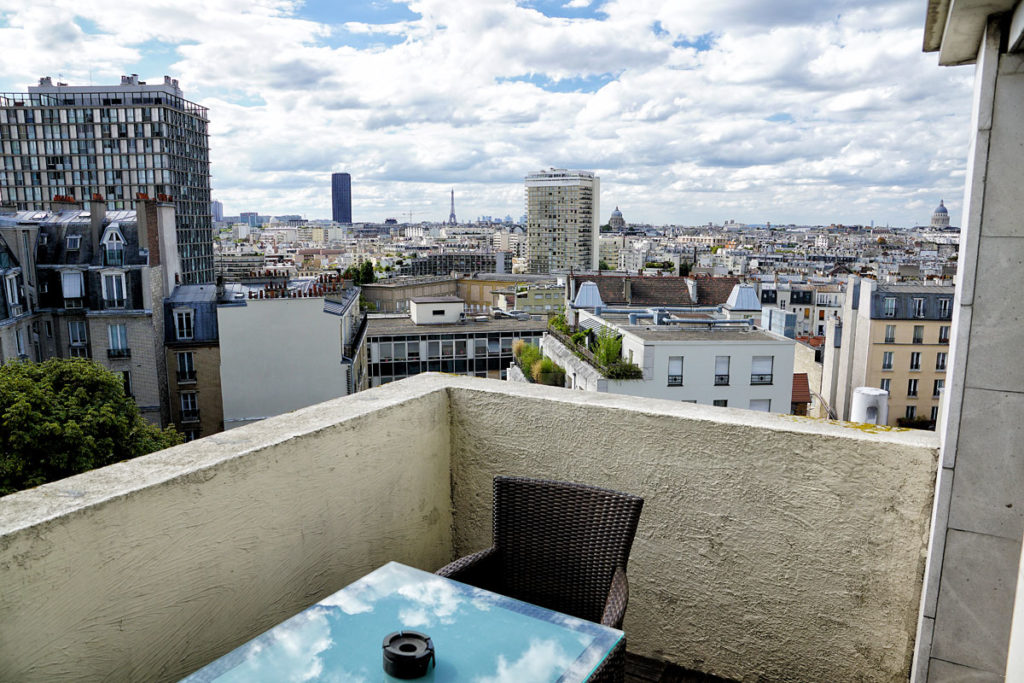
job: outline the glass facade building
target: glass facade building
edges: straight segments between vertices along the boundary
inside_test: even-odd
[[[332,220],[337,223],[346,224],[352,224],[351,197],[351,176],[347,173],[334,173],[332,176]]]
[[[185,283],[202,283],[214,281],[207,109],[184,99],[176,80],[165,77],[162,84],[149,85],[132,76],[122,77],[121,86],[67,86],[44,78],[26,93],[0,93],[0,210],[62,210],[72,203],[83,206],[92,199],[102,198],[109,210],[132,210],[140,197],[174,202],[176,212],[176,236]]]

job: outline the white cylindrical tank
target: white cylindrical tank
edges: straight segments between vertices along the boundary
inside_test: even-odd
[[[888,414],[888,402],[889,392],[885,390],[871,387],[858,387],[854,389],[852,401],[850,419],[855,422],[883,425],[887,424]]]

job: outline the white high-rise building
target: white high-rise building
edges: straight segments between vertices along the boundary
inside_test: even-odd
[[[527,220],[528,266],[530,273],[547,273],[572,269],[597,270],[599,266],[599,217],[600,179],[590,171],[552,169],[528,175],[525,180]]]

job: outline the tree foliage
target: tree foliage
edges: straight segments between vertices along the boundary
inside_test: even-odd
[[[134,401],[125,395],[122,378],[87,359],[52,359],[43,363],[13,362],[0,366],[0,496],[182,443],[182,437],[172,428],[162,430],[143,420]]]

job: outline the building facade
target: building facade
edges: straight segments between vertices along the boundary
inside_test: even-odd
[[[414,322],[412,316],[368,316],[366,331],[357,354],[357,364],[366,369],[361,389],[374,387],[424,372],[442,372],[505,380],[506,373],[513,360],[512,345],[517,338],[537,345],[546,328],[546,323],[532,320],[495,319],[487,316],[463,316],[460,322],[461,301],[453,297],[431,297],[411,301],[410,308],[418,310],[414,319],[429,321],[434,318],[434,311],[443,311],[436,319],[448,321],[435,324]]]
[[[138,202],[139,211],[120,210],[107,212],[105,202],[94,201],[89,211],[73,210],[60,212],[28,211],[0,217],[0,272],[4,280],[4,317],[0,322],[0,354],[6,359],[42,361],[52,357],[87,357],[123,378],[126,393],[134,398],[144,419],[164,427],[170,420],[163,346],[163,300],[180,277],[175,239],[174,207],[170,203]]]
[[[581,270],[597,270],[599,266],[599,247],[600,179],[591,172],[561,169],[551,169],[528,175],[525,179],[525,190],[527,217],[528,267],[529,273],[548,273],[556,271]]]
[[[466,274],[479,273],[512,273],[512,253],[507,251],[462,251],[458,252],[432,253],[405,262],[399,268],[400,275],[419,276],[447,276],[454,272]]]
[[[347,173],[332,173],[332,220],[337,223],[344,224],[352,224],[351,198],[351,176]]]
[[[841,324],[836,322],[827,326],[823,386],[827,401],[840,419],[850,419],[853,388],[863,386],[888,390],[888,425],[911,422],[917,426],[933,426],[938,419],[941,394],[944,388],[949,360],[949,343],[952,321],[954,288],[949,286],[906,284],[879,284],[875,281],[850,277]]]
[[[187,441],[223,431],[223,408],[221,386],[219,337],[217,325],[217,285],[179,285],[164,302],[164,344],[166,369],[168,380],[168,403],[172,422],[184,436]]]
[[[0,208],[18,210],[58,210],[73,202],[79,208],[94,198],[104,202],[109,211],[134,209],[140,198],[174,202],[178,246],[184,283],[214,282],[209,170],[208,120],[207,109],[184,99],[176,80],[165,77],[163,83],[150,85],[133,76],[123,76],[119,86],[68,86],[44,77],[26,93],[0,93]]]

